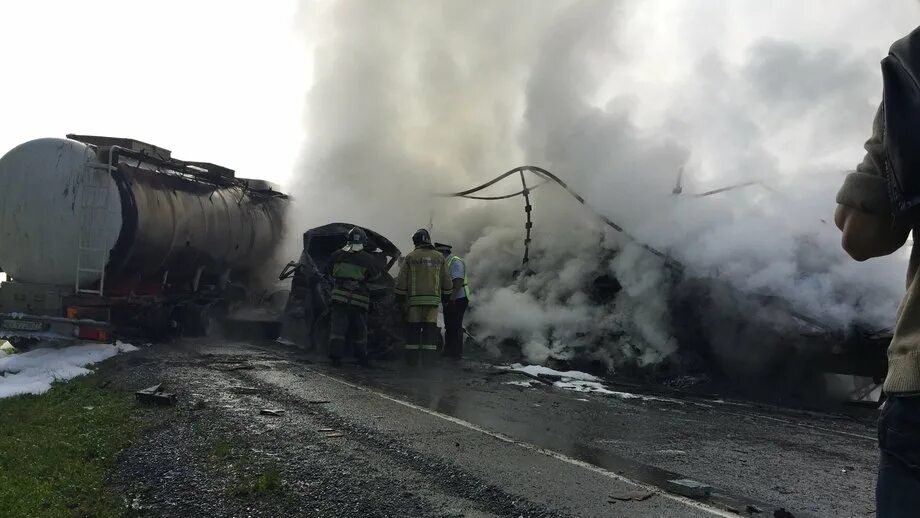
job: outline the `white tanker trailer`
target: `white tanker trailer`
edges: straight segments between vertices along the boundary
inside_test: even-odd
[[[227,310],[230,302],[245,299],[282,238],[287,197],[266,181],[236,178],[232,170],[209,163],[183,161],[173,158],[169,150],[130,139],[69,135],[65,138],[44,138],[19,145],[0,158],[0,268],[9,278],[0,285],[0,336],[16,341],[66,336],[107,341],[117,336],[142,336],[158,338],[181,333],[197,335],[205,333],[212,316]]]

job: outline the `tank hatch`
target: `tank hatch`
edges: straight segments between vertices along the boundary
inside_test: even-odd
[[[235,178],[235,171],[231,169],[211,163],[207,162],[183,161],[184,164],[204,170],[213,175],[229,178]]]
[[[101,147],[107,147],[116,146],[140,153],[166,161],[171,160],[171,151],[167,149],[133,139],[112,137],[85,135],[67,134],[66,138],[84,143],[90,145]]]

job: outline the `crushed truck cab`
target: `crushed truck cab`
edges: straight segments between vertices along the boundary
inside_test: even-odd
[[[303,323],[303,333],[296,340],[310,349],[324,350],[328,341],[329,323],[328,312],[333,284],[326,270],[331,255],[346,245],[348,232],[357,225],[346,223],[333,223],[307,230],[303,236],[303,251],[298,261],[290,262],[280,274],[281,279],[291,278],[290,294],[285,311],[290,320]],[[373,358],[389,357],[398,351],[403,339],[400,324],[402,320],[393,289],[395,282],[390,272],[401,256],[401,252],[391,241],[371,229],[360,227],[366,232],[368,240],[365,250],[377,261],[383,274],[378,282],[369,285],[371,300],[368,316],[368,354]]]

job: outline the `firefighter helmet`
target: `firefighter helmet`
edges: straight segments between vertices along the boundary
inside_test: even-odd
[[[417,246],[422,245],[431,245],[431,238],[429,232],[425,229],[419,229],[412,235],[413,244]]]
[[[363,249],[367,242],[367,236],[364,230],[359,227],[354,227],[347,233],[347,243],[345,249],[347,251],[359,251]]]

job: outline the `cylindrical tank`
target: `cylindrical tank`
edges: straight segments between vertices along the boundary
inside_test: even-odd
[[[284,198],[277,193],[249,189],[244,181],[209,182],[160,162],[129,158],[109,160],[109,152],[74,140],[49,138],[31,141],[14,148],[0,159],[0,267],[14,279],[24,282],[59,285],[74,285],[80,268],[80,285],[89,286],[99,280],[101,264],[94,267],[94,250],[101,242],[107,251],[106,282],[112,279],[148,280],[161,278],[167,271],[170,279],[193,277],[198,271],[208,274],[251,271],[267,260],[282,237]]]

